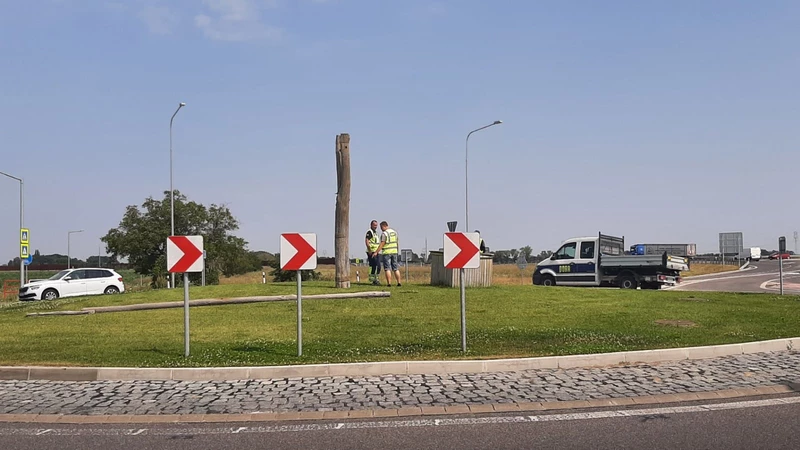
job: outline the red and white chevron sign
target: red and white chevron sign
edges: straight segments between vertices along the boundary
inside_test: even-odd
[[[480,240],[479,233],[448,232],[444,234],[443,256],[445,267],[449,269],[467,269],[480,267],[480,253],[479,244]]]
[[[179,273],[202,272],[204,268],[203,247],[203,236],[169,236],[167,242],[167,264],[168,272],[173,273]]]
[[[280,241],[280,266],[282,270],[311,270],[316,269],[317,265],[316,240],[316,234],[312,233],[282,233]]]

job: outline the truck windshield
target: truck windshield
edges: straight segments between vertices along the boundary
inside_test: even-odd
[[[556,253],[556,259],[572,259],[575,257],[576,249],[576,243],[573,242],[565,245],[560,248]]]

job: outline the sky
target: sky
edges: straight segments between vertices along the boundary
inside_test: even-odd
[[[317,232],[319,255],[333,256],[336,185],[335,138],[340,132],[351,135],[352,184],[350,246],[353,258],[363,255],[363,236],[371,219],[386,220],[399,234],[400,248],[440,249],[447,221],[456,220],[461,231],[465,220],[465,137],[470,131],[500,119],[503,123],[473,134],[469,141],[469,222],[494,250],[531,246],[535,251],[555,249],[566,238],[604,233],[625,237],[627,243],[696,243],[700,252],[717,251],[719,232],[743,231],[745,246],[777,247],[777,237],[784,234],[793,249],[793,231],[800,228],[800,210],[797,206],[800,127],[800,3],[793,1],[643,1],[417,0],[0,0],[0,170],[25,179],[25,226],[31,230],[31,247],[45,253],[67,253],[67,230],[86,230],[71,237],[71,255],[83,258],[102,252],[100,238],[118,224],[126,207],[169,190],[169,120],[180,102],[186,103],[173,124],[174,186],[194,201],[227,205],[241,223],[238,232],[253,250],[278,251],[281,232]],[[18,255],[19,184],[0,176],[0,262]]]

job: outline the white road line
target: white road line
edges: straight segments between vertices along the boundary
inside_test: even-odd
[[[140,429],[133,433],[131,433],[132,436],[136,436],[141,434],[147,430],[145,429]]]
[[[692,413],[800,404],[800,396],[781,398],[698,405],[640,409],[625,409],[577,413],[547,414],[528,416],[494,416],[484,417],[373,421],[369,422],[329,423],[317,423],[298,425],[281,425],[257,427],[242,427],[237,429],[221,427],[210,427],[196,428],[189,426],[182,428],[164,428],[142,429],[131,435],[130,429],[108,428],[56,428],[44,430],[38,429],[0,427],[0,436],[37,436],[41,435],[74,436],[82,435],[125,436],[223,435],[228,434],[259,433],[277,433],[319,431],[342,431],[360,429],[399,428],[412,428],[442,426],[488,425],[514,423],[530,423],[636,417],[658,415]]]

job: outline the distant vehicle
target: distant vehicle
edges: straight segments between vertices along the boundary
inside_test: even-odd
[[[751,248],[745,248],[739,256],[740,259],[752,261],[759,261],[761,258],[761,249],[758,247],[753,247]]]
[[[28,282],[19,289],[19,299],[23,301],[44,300],[54,300],[61,297],[72,297],[79,296],[123,293],[125,289],[122,276],[112,269],[100,268],[80,268],[63,270],[48,279]]]
[[[692,257],[697,255],[696,248],[696,244],[635,244],[630,247],[630,255],[659,255],[665,252],[671,255],[687,257]]]
[[[769,257],[770,260],[785,259],[790,259],[790,254],[788,253],[780,253],[780,254],[778,252],[771,254]]]
[[[670,255],[665,252],[658,255],[624,255],[624,238],[599,234],[595,237],[574,238],[566,240],[560,248],[548,258],[538,264],[533,275],[533,284],[547,286],[561,285],[568,286],[617,286],[624,289],[660,289],[662,285],[674,285],[680,283],[680,272],[689,269],[687,258]]]

